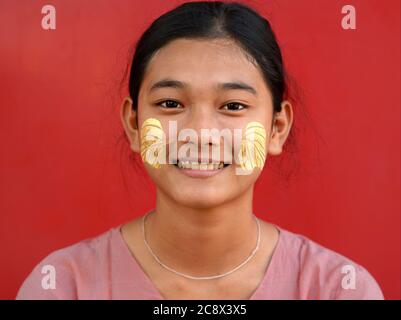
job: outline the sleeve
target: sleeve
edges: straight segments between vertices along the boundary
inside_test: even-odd
[[[333,292],[332,299],[341,300],[384,300],[384,297],[380,287],[376,281],[370,273],[366,269],[359,265],[354,265],[353,267],[343,268],[342,273],[343,275],[339,282],[341,284],[336,291]]]
[[[301,294],[301,299],[334,300],[384,300],[383,294],[378,284],[371,274],[362,266],[346,257],[309,240],[304,240],[304,244],[300,254],[301,266],[300,282]]]
[[[59,250],[50,254],[39,263],[35,267],[22,284],[16,296],[16,300],[58,300],[56,299],[70,300],[77,299],[76,286],[73,273],[70,266],[68,253],[63,250]]]

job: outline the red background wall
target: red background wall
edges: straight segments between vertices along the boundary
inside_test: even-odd
[[[159,15],[181,3],[181,1],[77,0],[51,1],[57,11],[57,29],[46,31],[41,28],[41,9],[48,1],[16,0],[1,0],[0,5],[0,209],[0,298],[12,299],[24,279],[40,259],[54,250],[98,234],[153,207],[154,188],[142,170],[137,171],[128,159],[127,147],[119,138],[122,131],[118,114],[120,99],[125,91],[119,92],[119,82],[129,55],[129,48],[148,24]],[[303,91],[303,106],[309,113],[309,121],[303,121],[302,112],[297,113],[299,149],[295,156],[300,169],[290,180],[283,176],[283,171],[267,168],[258,182],[255,195],[255,213],[292,231],[303,234],[365,266],[378,281],[387,298],[400,298],[400,16],[399,0],[303,1],[277,0],[273,1],[247,1],[270,20],[279,38],[289,70]],[[341,7],[347,4],[353,4],[357,11],[357,30],[341,29]]]

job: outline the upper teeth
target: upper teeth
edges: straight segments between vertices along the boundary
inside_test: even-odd
[[[215,170],[220,169],[223,167],[223,163],[204,163],[185,161],[178,161],[178,167],[180,168],[198,170]]]

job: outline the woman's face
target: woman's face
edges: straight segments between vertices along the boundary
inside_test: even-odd
[[[169,121],[175,121],[178,133],[183,129],[194,129],[199,139],[196,149],[200,151],[196,156],[205,161],[213,159],[211,146],[213,143],[218,150],[222,162],[224,152],[232,153],[234,162],[234,143],[224,145],[222,138],[220,141],[205,139],[201,148],[201,129],[228,129],[232,132],[236,129],[245,130],[248,123],[256,121],[262,124],[266,131],[266,153],[280,153],[282,141],[269,146],[271,142],[273,114],[272,97],[259,69],[250,62],[238,46],[227,40],[200,40],[178,39],[161,48],[152,58],[147,67],[138,97],[138,128],[131,130],[130,138],[134,151],[140,152],[141,136],[141,126],[146,119],[154,118],[159,120],[165,133],[167,145],[176,143],[177,151],[190,140],[178,141],[169,135]],[[160,192],[177,202],[183,205],[195,208],[204,208],[217,206],[236,198],[252,188],[261,171],[257,167],[251,174],[239,175],[235,169],[240,167],[235,162],[227,166],[210,176],[192,176],[189,169],[181,169],[176,164],[169,164],[168,159],[166,164],[157,169],[145,162],[145,167]],[[243,83],[247,88],[235,85],[222,85],[226,83]],[[165,82],[157,86],[153,85],[167,79],[178,82]],[[127,111],[123,111],[123,121],[127,119]],[[170,152],[167,147],[167,157]],[[176,155],[171,157],[178,159]]]

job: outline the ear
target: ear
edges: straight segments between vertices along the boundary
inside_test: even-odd
[[[121,120],[126,134],[130,142],[131,149],[135,152],[140,152],[139,134],[139,130],[137,124],[138,121],[137,116],[137,112],[133,108],[133,102],[131,98],[127,96],[124,99],[121,106],[120,113]]]
[[[293,111],[292,106],[290,102],[286,100],[281,103],[281,111],[274,114],[271,135],[268,148],[268,153],[271,155],[278,155],[282,153],[283,146],[289,134],[293,121]]]

